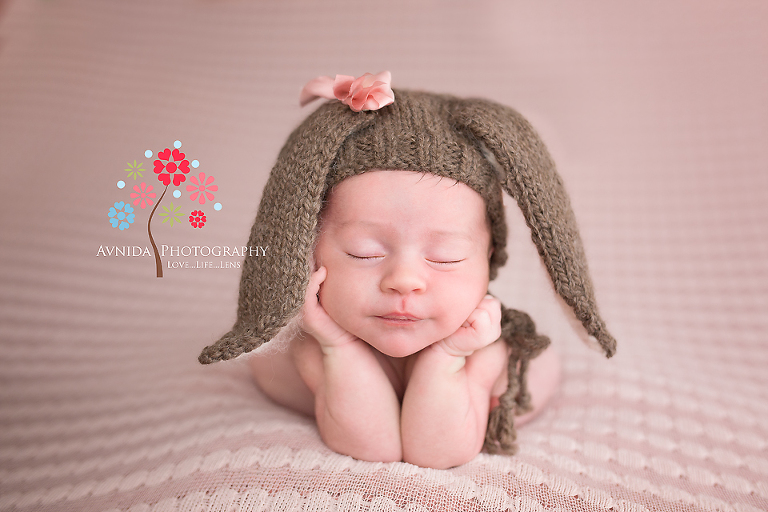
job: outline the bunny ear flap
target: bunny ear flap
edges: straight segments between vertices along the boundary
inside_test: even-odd
[[[205,348],[197,359],[204,364],[233,358],[252,350],[271,340],[301,310],[311,271],[310,265],[316,233],[316,228],[325,190],[328,171],[341,146],[351,134],[373,122],[377,112],[354,112],[340,102],[332,101],[323,105],[312,114],[293,132],[284,146],[265,186],[255,221],[251,231],[241,277],[237,319],[233,329],[212,345]]]
[[[582,244],[568,196],[547,149],[533,128],[519,113],[508,107],[482,99],[457,100],[452,107],[452,120],[458,128],[466,130],[492,153],[502,170],[500,178],[503,189],[517,201],[532,232],[532,238],[547,269],[557,292],[571,308],[589,335],[595,338],[608,358],[615,353],[616,343],[599,314]]]

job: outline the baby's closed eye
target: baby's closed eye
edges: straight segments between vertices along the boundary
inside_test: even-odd
[[[469,256],[469,252],[466,248],[458,247],[431,247],[423,253],[425,260],[430,264],[442,267],[448,267],[452,265],[457,265],[467,260]]]
[[[364,254],[356,254],[348,252],[346,254],[350,257],[357,260],[374,260],[379,259],[384,257],[384,254],[370,254],[372,255]]]
[[[340,248],[348,257],[354,260],[367,261],[372,261],[384,258],[387,254],[387,248],[377,240],[362,237],[360,238],[355,237],[351,240],[346,241]]]
[[[455,258],[457,259],[451,258],[426,258],[428,262],[438,265],[442,265],[445,266],[450,265],[454,265],[463,262],[467,258]]]

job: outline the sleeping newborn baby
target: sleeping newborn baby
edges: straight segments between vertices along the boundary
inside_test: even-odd
[[[501,337],[501,302],[487,294],[492,246],[486,207],[481,196],[462,183],[429,174],[391,170],[376,170],[345,179],[332,190],[321,217],[315,257],[315,268],[307,288],[301,323],[302,331],[291,340],[290,352],[250,358],[254,376],[260,387],[276,401],[315,416],[323,441],[337,452],[372,461],[404,461],[423,466],[445,468],[468,462],[482,449],[492,397],[499,397],[506,388],[508,349]],[[541,356],[547,364],[536,367],[544,386],[530,390],[537,401],[544,401],[554,392],[560,371],[555,356]]]
[[[267,256],[245,258],[237,321],[232,330],[200,354],[203,363],[233,358],[272,340],[293,318],[299,328],[290,331],[287,351],[259,351],[248,360],[256,382],[272,400],[315,417],[324,443],[337,452],[368,461],[403,461],[432,468],[447,468],[468,462],[484,448],[493,454],[514,452],[515,424],[531,417],[556,390],[560,367],[546,337],[538,334],[528,314],[504,307],[488,291],[488,284],[506,260],[506,229],[502,199],[502,189],[517,199],[557,291],[608,357],[616,345],[599,316],[571,209],[561,182],[539,137],[517,112],[487,100],[463,100],[445,95],[389,90],[388,74],[316,79],[305,88],[303,98],[332,97],[295,130],[281,152],[264,191],[249,243],[269,247]]]

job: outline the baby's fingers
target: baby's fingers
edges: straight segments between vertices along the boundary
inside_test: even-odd
[[[320,286],[325,279],[327,272],[326,267],[321,267],[312,273],[305,293],[305,299],[303,308],[302,327],[309,332],[315,331],[323,316],[322,306],[320,305],[318,297]]]
[[[468,323],[481,343],[489,344],[498,339],[501,333],[501,328],[500,324],[501,318],[501,304],[499,300],[490,295],[486,295],[475,310],[471,313],[467,320]]]
[[[302,316],[299,324],[304,331],[313,336],[322,347],[336,346],[353,341],[354,337],[338,325],[327,313],[320,302],[318,294],[321,286],[327,275],[326,267],[321,267],[311,274],[305,295],[305,301],[302,311]]]
[[[473,311],[458,331],[440,342],[440,346],[451,355],[460,356],[465,356],[490,344],[497,340],[501,333],[500,321],[501,317],[501,306],[499,301],[488,294]]]
[[[322,266],[317,270],[312,272],[305,294],[305,303],[310,302],[317,302],[317,296],[319,292],[320,286],[327,276],[327,271],[326,267]]]

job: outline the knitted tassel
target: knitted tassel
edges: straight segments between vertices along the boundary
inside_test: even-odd
[[[515,442],[516,432],[514,425],[514,416],[522,414],[531,410],[531,398],[527,384],[527,376],[530,360],[541,354],[551,344],[548,337],[536,334],[535,325],[529,314],[502,306],[502,336],[510,350],[507,370],[508,388],[499,398],[499,405],[490,412],[484,447],[490,453],[498,453],[513,454],[516,450]]]
[[[499,405],[491,411],[485,437],[484,448],[488,453],[497,454],[506,454],[511,455],[515,453],[517,449],[515,442],[517,436],[514,424],[514,417],[517,407],[517,397],[520,385],[517,372],[517,360],[510,356],[507,369],[508,383],[508,388],[499,398]]]

